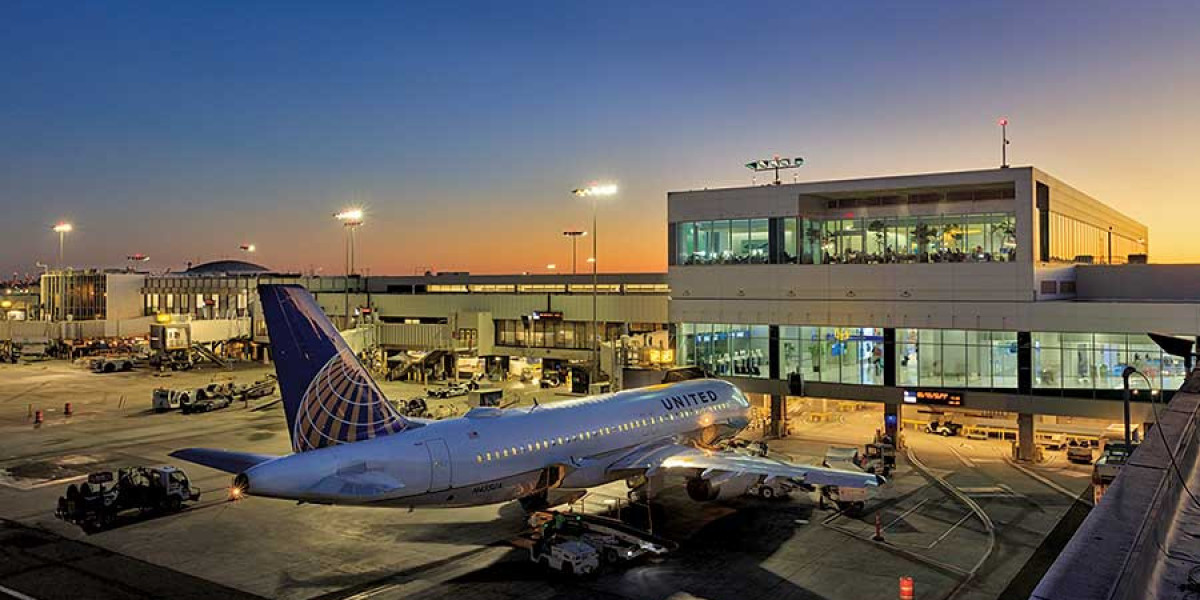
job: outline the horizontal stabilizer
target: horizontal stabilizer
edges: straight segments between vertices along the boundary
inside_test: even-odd
[[[186,448],[170,453],[169,456],[222,471],[234,474],[239,474],[252,467],[279,457],[274,455],[239,452],[202,448]]]

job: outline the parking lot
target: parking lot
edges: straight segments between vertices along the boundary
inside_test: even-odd
[[[579,581],[548,577],[508,542],[524,527],[525,515],[515,503],[463,509],[404,510],[316,506],[256,498],[227,502],[228,474],[181,463],[202,491],[201,501],[180,513],[132,523],[91,536],[53,517],[54,503],[69,481],[95,469],[169,462],[166,454],[181,447],[200,446],[282,454],[290,447],[281,412],[270,396],[206,415],[155,414],[148,409],[153,388],[199,386],[221,376],[248,383],[270,372],[267,367],[185,372],[162,378],[143,371],[97,375],[55,360],[27,365],[0,365],[0,505],[2,560],[0,584],[36,598],[87,597],[137,598],[159,596],[309,598],[583,597],[610,598],[843,598],[892,597],[899,576],[913,576],[921,597],[945,597],[956,590],[961,598],[999,598],[1087,485],[1086,471],[1059,460],[1043,466],[1016,468],[1003,458],[1008,444],[911,433],[906,437],[921,468],[901,456],[899,469],[861,519],[819,509],[814,498],[802,493],[780,502],[748,498],[700,504],[689,499],[677,480],[659,494],[652,513],[625,505],[623,517],[654,526],[656,532],[682,544],[668,559]],[[819,462],[829,444],[868,442],[879,422],[877,411],[862,411],[841,421],[802,427],[793,439],[772,442],[772,450],[801,462]],[[613,510],[625,487],[619,482],[591,492],[576,510]],[[383,388],[394,399],[420,393],[420,386],[387,382]],[[991,532],[954,491],[976,502],[995,526]],[[28,412],[43,409],[46,422],[36,428]],[[872,541],[877,514],[886,542]],[[540,401],[553,401],[555,390],[536,391]],[[72,416],[62,414],[65,402],[72,402]]]

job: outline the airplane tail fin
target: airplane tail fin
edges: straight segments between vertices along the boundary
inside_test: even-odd
[[[404,418],[389,402],[309,292],[298,285],[260,285],[258,289],[269,336],[294,453],[396,433],[421,425]]]

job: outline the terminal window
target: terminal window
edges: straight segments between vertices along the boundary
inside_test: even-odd
[[[1008,213],[986,213],[982,214],[950,214],[923,216],[869,217],[829,219],[804,218],[802,222],[803,239],[801,261],[806,264],[873,264],[896,263],[991,262],[1007,262],[1015,260],[1017,248],[1014,216]]]
[[[1182,359],[1162,353],[1158,346],[1145,334],[1035,332],[1031,335],[1032,353],[1033,385],[1039,389],[1058,389],[1119,390],[1123,388],[1121,374],[1126,366],[1132,366],[1145,375],[1156,389],[1178,389],[1187,374]],[[1140,378],[1131,379],[1131,385],[1144,385]]]
[[[791,373],[800,373],[808,381],[870,385],[884,385],[884,350],[883,329],[867,327],[830,327],[780,326],[778,348],[781,364],[781,377],[787,379]]]
[[[769,377],[769,329],[767,325],[684,323],[680,325],[680,338],[677,355],[678,364],[699,366],[718,376],[765,378]]]
[[[1016,389],[1018,366],[1017,337],[1016,332],[996,331],[952,330],[900,328],[896,330],[895,356],[898,386],[1000,389]]]
[[[1050,212],[1048,225],[1049,245],[1049,260],[1057,262],[1071,262],[1123,264],[1128,261],[1129,254],[1146,254],[1146,244],[1144,239],[1133,239],[1117,232],[1111,232],[1105,227],[1101,227],[1054,212]],[[1111,243],[1111,258],[1109,255]]]
[[[684,222],[675,224],[675,265],[751,264],[863,264],[973,262],[1010,262],[1017,258],[1016,220],[1012,213],[969,213],[917,216],[829,217],[808,216],[767,219],[742,219]]]

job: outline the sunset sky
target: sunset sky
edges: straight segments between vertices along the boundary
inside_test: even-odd
[[[364,204],[369,220],[360,233],[359,264],[373,274],[407,274],[428,269],[485,272],[544,271],[548,262],[566,268],[571,248],[560,232],[589,226],[589,207],[568,192],[592,180],[616,181],[621,193],[600,205],[600,264],[603,271],[665,270],[666,193],[670,190],[750,184],[743,162],[777,153],[806,157],[801,180],[985,168],[999,164],[997,116],[1010,118],[1010,162],[1034,165],[1149,225],[1154,262],[1200,262],[1196,233],[1200,207],[1200,3],[1045,2],[1009,3],[596,2],[436,3],[87,3],[7,2],[0,6],[0,270],[32,273],[35,261],[54,261],[58,242],[50,227],[62,218],[76,225],[67,242],[67,262],[77,266],[123,266],[126,254],[150,254],[146,269],[181,269],[186,262],[239,257],[239,243],[256,243],[255,261],[280,270],[342,271],[342,232],[330,215],[344,205]]]

